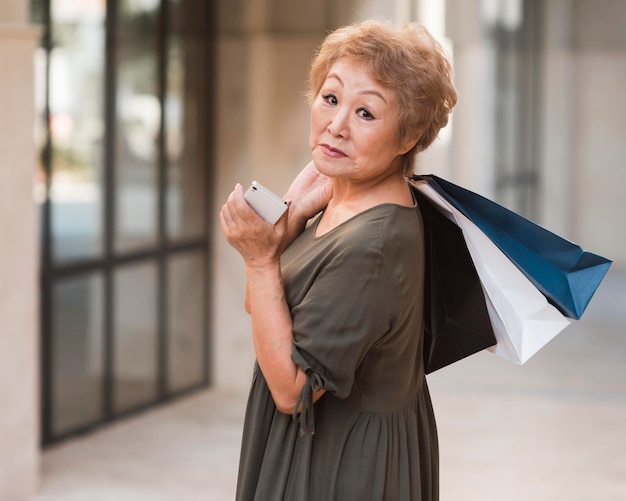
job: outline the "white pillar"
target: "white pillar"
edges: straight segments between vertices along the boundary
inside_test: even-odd
[[[32,193],[35,153],[33,134],[34,120],[34,83],[33,56],[41,32],[27,24],[28,1],[0,0],[0,111],[0,279],[0,441],[0,500],[20,501],[29,499],[37,489],[39,472],[39,401],[38,384],[39,364],[38,341],[38,287],[37,272],[38,264],[36,211]]]

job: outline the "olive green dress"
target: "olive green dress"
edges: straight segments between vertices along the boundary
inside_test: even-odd
[[[423,368],[423,293],[424,259],[423,227],[419,208],[384,203],[361,213],[320,237],[315,236],[318,220],[313,221],[285,252],[281,262],[287,299],[293,319],[294,340],[292,358],[310,378],[301,395],[302,412],[292,417],[277,411],[261,371],[256,365],[245,420],[237,492],[238,501],[410,501],[415,500],[434,501],[438,499],[438,449],[436,428]],[[312,389],[324,388],[326,392],[313,406]]]

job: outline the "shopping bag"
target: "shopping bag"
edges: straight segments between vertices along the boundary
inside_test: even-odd
[[[461,229],[470,254],[479,277],[497,344],[488,349],[503,358],[521,364],[525,362],[550,341],[568,325],[569,321],[564,315],[548,302],[546,298],[499,248],[471,221],[455,207],[428,182],[415,183],[415,187],[433,203],[437,206],[438,210]]]
[[[414,189],[414,196],[420,208],[424,225],[425,253],[424,316],[424,366],[427,374],[494,345],[496,341],[479,278],[459,227],[442,215],[424,195]]]
[[[414,177],[424,180],[487,235],[549,300],[554,305],[568,317],[576,319],[580,318],[611,265],[611,260],[583,250],[580,246],[561,237],[525,218],[482,196],[433,175]]]

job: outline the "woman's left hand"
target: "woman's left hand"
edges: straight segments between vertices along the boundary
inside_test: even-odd
[[[238,183],[220,211],[220,224],[223,234],[230,245],[238,251],[243,258],[247,267],[263,267],[276,265],[279,261],[281,253],[285,246],[285,240],[287,236],[287,226],[288,210],[275,225],[265,221],[246,203],[242,186]]]

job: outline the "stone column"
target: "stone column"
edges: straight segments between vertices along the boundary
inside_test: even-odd
[[[32,194],[35,151],[33,135],[34,123],[34,72],[33,57],[41,31],[28,24],[28,1],[0,0],[0,138],[0,413],[0,500],[20,501],[29,499],[37,489],[39,470],[39,404],[38,383],[39,365],[38,342],[38,263],[36,209]]]

